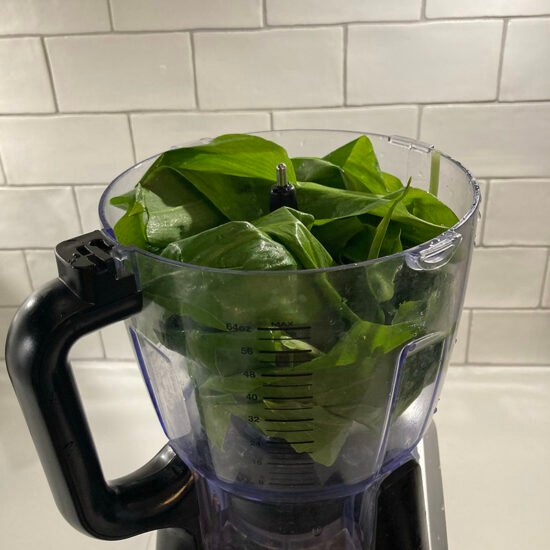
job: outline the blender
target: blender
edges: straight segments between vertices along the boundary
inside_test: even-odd
[[[480,199],[478,184],[463,165],[423,143],[402,137],[368,134],[383,169],[422,189],[437,181],[438,197],[456,213],[460,221],[435,239],[384,258],[326,268],[285,271],[237,271],[185,264],[119,243],[112,228],[123,213],[109,201],[131,190],[157,157],[144,160],[121,174],[107,187],[98,206],[102,229],[62,242],[56,249],[59,277],[31,295],[15,316],[8,335],[6,356],[9,373],[59,510],[74,527],[94,537],[110,541],[158,530],[156,550],[289,549],[445,550],[443,520],[430,510],[443,507],[437,484],[437,442],[432,421],[455,338],[469,267]],[[83,335],[125,318],[143,377],[168,443],[149,463],[122,479],[105,481],[67,357],[71,346]],[[342,131],[288,130],[258,133],[286,148],[291,156],[319,155],[362,134]],[[412,306],[402,313],[409,322],[406,330],[384,319],[384,311],[402,305],[405,295]],[[396,287],[388,291],[381,282],[391,272]]]

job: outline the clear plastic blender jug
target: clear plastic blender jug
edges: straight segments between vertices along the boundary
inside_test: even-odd
[[[391,256],[361,263],[314,270],[268,272],[224,270],[187,265],[118,244],[112,228],[123,212],[110,204],[110,199],[131,190],[155,159],[146,160],[120,175],[103,194],[99,208],[103,232],[114,245],[111,255],[134,275],[143,297],[143,307],[126,321],[143,375],[159,418],[173,450],[194,474],[199,496],[203,542],[207,549],[244,548],[372,548],[375,489],[385,475],[409,459],[431,420],[455,338],[469,265],[480,197],[476,182],[459,163],[421,143],[403,138],[369,135],[383,169],[425,190],[435,167],[439,170],[439,198],[456,212],[460,222],[433,240]],[[319,156],[361,135],[350,132],[289,130],[259,134],[285,147],[291,156]]]

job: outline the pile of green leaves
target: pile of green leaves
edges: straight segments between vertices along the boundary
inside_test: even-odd
[[[307,452],[318,464],[333,465],[355,423],[372,432],[381,422],[397,355],[406,343],[441,327],[440,314],[451,281],[444,275],[417,274],[407,269],[401,257],[368,264],[360,275],[354,270],[312,273],[308,280],[297,271],[365,261],[390,255],[434,238],[458,221],[454,213],[434,196],[381,170],[369,139],[364,135],[321,158],[289,158],[284,148],[259,136],[223,135],[206,144],[171,150],[160,155],[132,191],[111,201],[126,211],[114,228],[118,241],[179,262],[229,270],[225,272],[185,269],[144,257],[138,260],[143,293],[156,308],[156,319],[140,329],[152,340],[186,356],[207,438],[221,450],[233,419],[253,423],[260,434],[288,442],[296,452]],[[284,208],[269,212],[270,190],[275,183],[276,165],[286,163],[289,180],[296,188],[298,209]],[[417,396],[437,366],[437,357],[413,376],[399,406],[403,409]],[[264,411],[281,407],[276,388],[265,394],[265,377],[275,376],[279,387],[286,387],[285,411],[274,412],[268,421]],[[296,421],[306,408],[298,390],[287,390],[307,374],[313,397],[307,400],[308,420]],[[295,446],[283,430],[293,420],[295,429],[310,433],[313,444]],[[284,326],[289,322],[314,327],[306,342]],[[266,275],[244,277],[230,270],[278,271],[276,280]],[[309,361],[283,366],[279,357],[303,357],[307,348]],[[257,333],[257,327],[271,328]]]

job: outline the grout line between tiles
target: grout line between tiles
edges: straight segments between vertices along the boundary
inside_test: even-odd
[[[487,224],[488,207],[489,203],[491,185],[490,180],[487,180],[485,184],[485,197],[482,196],[481,210],[481,216],[479,236],[479,247],[483,249],[486,245],[485,238],[485,232]]]
[[[25,270],[29,284],[30,288],[35,291],[35,286],[34,286],[30,268],[28,261],[28,258],[25,250],[21,250],[24,260]]]
[[[66,37],[112,35],[159,34],[172,34],[186,32],[222,33],[241,32],[255,32],[274,29],[303,29],[303,30],[341,26],[343,24],[351,24],[359,26],[384,25],[408,25],[429,24],[443,22],[452,22],[458,24],[479,21],[500,21],[504,19],[540,19],[548,16],[545,14],[517,14],[505,16],[499,15],[426,18],[426,20],[412,19],[386,19],[359,21],[355,20],[331,22],[319,22],[273,25],[269,24],[265,27],[259,26],[237,27],[196,27],[164,29],[116,30],[110,32],[105,30],[66,32],[57,32],[47,33],[47,36]],[[9,33],[1,35],[0,39],[31,37],[41,37],[45,35],[35,32],[27,33]]]
[[[261,5],[262,11],[262,26],[265,28],[269,26],[267,20],[267,0],[262,0],[262,7]]]
[[[541,99],[501,102],[494,100],[478,99],[480,100],[431,101],[425,102],[412,101],[408,102],[399,102],[379,103],[375,102],[360,104],[348,104],[344,107],[337,104],[326,104],[310,106],[291,106],[274,108],[276,112],[294,111],[339,110],[343,109],[356,110],[370,108],[386,108],[419,106],[426,107],[461,107],[466,106],[479,107],[502,106],[519,107],[527,105],[535,105],[550,106],[550,99]],[[53,113],[36,112],[14,113],[0,113],[0,118],[11,119],[23,118],[31,116],[35,118],[57,118],[75,116],[114,116],[126,114],[164,114],[179,113],[183,114],[210,113],[234,113],[265,112],[273,107],[268,106],[260,107],[251,107],[241,106],[237,107],[203,108],[183,109],[166,108],[144,109],[135,108],[123,110],[118,109],[92,110],[66,110]],[[517,179],[523,177],[519,175],[511,177]],[[486,180],[487,176],[480,177]]]
[[[540,297],[539,302],[539,308],[544,308],[544,302],[546,286],[546,280],[548,276],[550,269],[550,246],[547,251],[547,256],[545,269],[543,275],[542,284],[542,288]]]
[[[56,189],[69,187],[73,184],[76,188],[85,187],[94,187],[101,186],[105,187],[106,183],[86,182],[58,182],[38,183],[10,183],[0,186],[0,193],[4,190],[20,189],[33,190],[42,190],[50,188],[54,188]]]
[[[275,107],[275,111],[291,112],[296,111],[337,110],[345,109],[356,110],[376,108],[412,107],[417,106],[442,108],[465,107],[469,106],[476,107],[506,107],[539,106],[550,107],[549,99],[539,100],[524,100],[516,102],[505,102],[489,101],[484,100],[469,100],[419,102],[418,101],[381,103],[376,102],[347,104],[345,107],[340,104],[329,103],[310,106],[297,106]],[[186,114],[207,113],[264,112],[274,107],[266,105],[262,107],[248,107],[244,106],[232,107],[203,108],[181,109],[165,108],[143,109],[135,108],[123,110],[118,109],[92,110],[66,110],[53,113],[36,112],[16,113],[0,113],[0,118],[13,119],[30,117],[37,118],[58,118],[76,116],[114,116],[128,114],[170,114],[177,113]],[[510,177],[517,179],[523,176],[519,175]],[[489,176],[480,176],[480,179],[485,179]],[[543,177],[541,176],[529,176],[533,177]]]
[[[56,113],[60,112],[58,99],[56,90],[54,82],[53,73],[44,37],[40,35],[40,39],[45,59],[46,66],[54,103]]]
[[[501,93],[502,77],[504,60],[506,41],[508,29],[510,18],[505,18],[503,24],[500,52],[498,69],[497,72],[497,81],[496,96],[496,100],[499,101]]]
[[[426,8],[427,0],[422,0],[421,7],[420,20],[422,21],[426,21],[428,20],[426,16]]]
[[[470,309],[467,322],[466,333],[465,340],[466,338],[465,347],[465,364],[469,363],[470,349],[471,335],[473,323],[473,319],[474,311]]]
[[[528,245],[506,244],[508,245],[493,246],[495,245],[479,246],[475,246],[475,249],[479,249],[488,251],[493,250],[516,250],[514,251],[527,249],[532,251],[535,250],[547,250],[547,244],[533,245]]]
[[[107,355],[107,351],[105,343],[103,337],[102,330],[97,330],[98,335],[103,354],[104,360],[110,360],[111,358]]]
[[[110,27],[111,31],[114,31],[114,24],[113,13],[112,9],[111,0],[105,0],[107,1],[108,15]]]
[[[533,368],[548,369],[550,366],[550,364],[546,363],[520,363],[484,362],[474,361],[461,364],[451,362],[449,365],[451,367],[463,367],[470,368],[474,367],[499,368]]]
[[[416,139],[420,140],[421,133],[422,129],[422,124],[424,109],[424,105],[418,105],[417,124],[417,126]]]
[[[126,117],[127,117],[128,128],[130,136],[130,140],[131,144],[133,159],[134,163],[138,162],[137,161],[137,158],[135,142],[132,125],[131,122],[131,115],[127,113]]]
[[[349,25],[345,24],[343,27],[343,72],[342,76],[343,80],[343,105],[344,107],[348,105],[348,61],[349,39]]]
[[[200,104],[198,88],[198,77],[197,72],[196,53],[195,36],[192,31],[190,34],[190,41],[191,57],[193,73],[193,84],[194,98],[196,109],[200,110]]]
[[[270,129],[270,130],[274,131],[274,115],[273,111],[270,111],[269,113],[270,125],[269,123]]]
[[[5,185],[9,184],[8,183],[7,175],[4,169],[2,158],[0,152],[0,176],[3,180]],[[2,184],[0,184],[0,189],[2,186]]]
[[[83,228],[84,224],[83,225],[82,217],[78,200],[75,187],[74,186],[70,186],[72,196],[77,215],[79,226],[80,232],[82,233],[84,232]]]

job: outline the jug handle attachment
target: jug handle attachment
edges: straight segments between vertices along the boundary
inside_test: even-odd
[[[59,244],[56,249],[59,276],[29,297],[14,317],[7,337],[6,360],[8,371],[58,507],[68,522],[78,529],[100,539],[115,540],[163,528],[184,527],[185,519],[197,514],[197,504],[191,472],[167,444],[146,466],[123,478],[110,482],[104,479],[100,463],[67,357],[71,346],[84,335],[134,314],[142,310],[142,295],[132,274],[116,263],[113,253],[114,246],[99,230]]]

